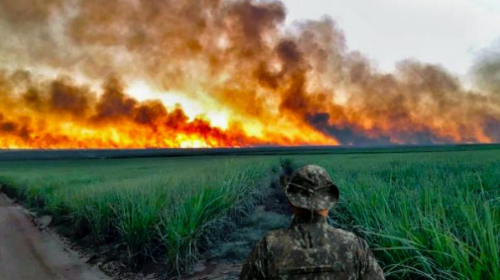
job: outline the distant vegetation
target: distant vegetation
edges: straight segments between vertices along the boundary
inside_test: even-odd
[[[353,231],[367,239],[390,279],[500,279],[500,149],[476,150],[469,148],[465,151],[374,153],[235,156],[84,160],[19,161],[0,162],[0,180],[7,192],[23,200],[28,206],[55,217],[55,224],[72,229],[71,234],[76,238],[95,245],[114,244],[127,254],[129,261],[138,264],[146,260],[162,258],[169,273],[188,267],[202,251],[217,244],[265,197],[270,182],[278,176],[280,162],[313,163],[322,165],[329,171],[341,190],[341,200],[331,217],[334,225]]]

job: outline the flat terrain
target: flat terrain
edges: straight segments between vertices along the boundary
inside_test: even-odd
[[[345,154],[368,154],[391,153],[404,153],[466,151],[496,150],[500,149],[500,144],[483,144],[471,145],[463,144],[463,145],[419,146],[396,146],[362,147],[304,146],[292,147],[267,147],[245,148],[204,148],[182,149],[100,149],[62,150],[28,150],[0,150],[0,161],[36,160],[65,159],[109,159],[132,158],[152,158],[206,156],[230,156],[247,155],[252,156],[265,155],[269,156],[276,155],[280,156]]]
[[[500,147],[494,145],[378,148],[352,149],[274,149],[256,152],[207,154],[206,149],[186,157],[180,154],[164,157],[136,158],[114,151],[81,151],[75,160],[40,160],[47,155],[33,157],[26,152],[21,158],[32,158],[37,160],[15,160],[11,151],[0,164],[0,182],[6,186],[5,190],[39,213],[53,215],[52,226],[87,247],[96,249],[99,264],[119,260],[132,268],[148,267],[152,259],[161,268],[152,270],[162,275],[183,273],[196,268],[192,275],[203,279],[205,271],[213,270],[212,260],[231,270],[242,262],[255,242],[268,230],[285,226],[289,218],[274,195],[280,191],[275,183],[284,166],[298,166],[311,163],[322,165],[329,171],[341,192],[340,202],[331,212],[331,224],[354,232],[367,240],[389,279],[500,279]],[[50,157],[59,157],[63,153],[77,153],[73,151],[49,151]],[[199,259],[209,259],[200,265]]]
[[[66,250],[56,241],[55,237],[45,232],[41,232],[21,209],[10,201],[2,194],[0,194],[0,279],[45,280],[105,280],[109,278],[105,276],[98,269],[92,268]]]

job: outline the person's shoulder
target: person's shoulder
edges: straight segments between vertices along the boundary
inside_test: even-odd
[[[295,247],[296,243],[296,236],[288,228],[279,229],[270,231],[262,238],[261,242],[263,242],[268,249],[272,251],[276,250],[280,250],[283,248],[287,248],[287,250]]]
[[[347,239],[352,240],[358,239],[359,237],[355,234],[349,231],[338,228],[335,228],[331,226],[328,226],[327,229],[330,234]]]
[[[268,231],[263,238],[263,240],[266,240],[267,242],[277,240],[279,240],[284,237],[287,233],[287,229],[283,228],[284,229],[279,229]]]
[[[350,244],[359,247],[359,249],[365,250],[367,245],[367,242],[362,238],[351,232],[342,229],[330,227],[329,226],[328,231],[329,232],[331,237],[335,239],[336,241],[340,241],[343,243]]]

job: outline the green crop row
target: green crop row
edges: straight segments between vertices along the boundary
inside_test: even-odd
[[[251,210],[265,187],[269,178],[268,169],[257,166],[240,166],[233,168],[230,160],[217,162],[215,166],[201,165],[190,167],[192,162],[178,164],[179,170],[157,160],[145,161],[122,160],[113,162],[104,161],[96,162],[61,161],[39,166],[40,162],[14,164],[9,171],[2,173],[1,180],[6,190],[22,200],[28,206],[37,210],[42,214],[49,214],[54,216],[56,223],[71,227],[74,237],[84,237],[86,242],[97,245],[112,243],[127,249],[128,260],[134,263],[160,256],[164,258],[169,271],[178,270],[189,266],[196,258],[200,249],[215,242],[234,227],[235,222]],[[152,163],[147,169],[143,166]]]
[[[277,155],[264,156],[204,157],[138,159],[0,162],[0,182],[29,206],[54,215],[56,222],[74,227],[74,236],[83,237],[95,244],[115,243],[125,248],[132,262],[162,256],[169,270],[174,271],[188,267],[205,248],[215,245],[232,231],[237,224],[265,195],[281,157]],[[500,279],[500,150],[479,151],[382,154],[301,155],[286,157],[298,163],[314,163],[322,165],[329,171],[341,192],[341,200],[330,215],[337,226],[353,231],[367,239],[389,279]]]

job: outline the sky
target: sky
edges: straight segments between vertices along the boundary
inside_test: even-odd
[[[156,1],[144,0],[122,1],[0,0],[0,148],[128,148],[151,147],[235,147],[269,145],[362,145],[477,143],[500,143],[500,0],[237,0],[215,1],[183,0]]]
[[[306,19],[317,19],[326,15],[335,20],[346,35],[349,49],[360,51],[370,58],[384,71],[391,71],[397,61],[410,58],[430,63],[440,64],[453,73],[462,76],[466,75],[472,63],[482,50],[491,46],[500,39],[500,0],[376,0],[283,0],[288,10],[288,22]]]

